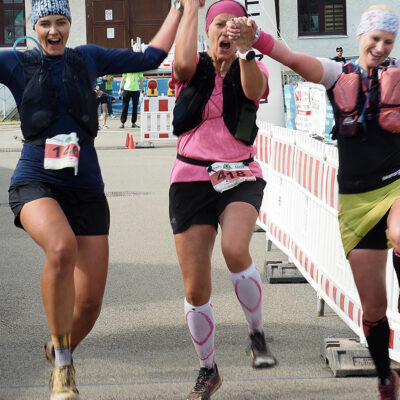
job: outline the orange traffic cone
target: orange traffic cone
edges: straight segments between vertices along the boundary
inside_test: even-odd
[[[129,138],[129,133],[127,133],[126,136],[125,147],[129,147],[130,137]]]
[[[135,149],[135,144],[134,140],[133,135],[130,135],[130,139],[128,149]]]

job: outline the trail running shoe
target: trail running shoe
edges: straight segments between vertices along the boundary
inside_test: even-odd
[[[213,369],[201,368],[194,387],[187,397],[187,400],[206,400],[210,399],[211,395],[215,393],[218,390],[222,383],[222,380],[219,374],[218,369],[216,363]]]
[[[254,331],[253,333],[249,335],[250,343],[250,351],[253,361],[253,368],[267,368],[275,366],[277,364],[277,360],[267,346],[264,334],[258,331]]]
[[[54,346],[51,340],[44,344],[44,350],[46,358],[52,365],[54,368],[55,362],[55,353]]]
[[[50,400],[79,400],[79,393],[76,387],[75,380],[75,368],[71,365],[62,365],[64,366],[54,367],[50,380],[50,385],[51,395]]]
[[[391,382],[387,385],[378,385],[378,387],[380,395],[380,399],[383,400],[397,400],[398,398],[399,381],[399,377],[396,371],[392,371],[392,373],[389,379],[390,381]]]

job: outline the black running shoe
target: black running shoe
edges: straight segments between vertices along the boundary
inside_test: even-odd
[[[277,364],[277,360],[267,346],[265,338],[264,333],[258,331],[254,331],[253,333],[249,335],[250,341],[250,351],[253,361],[253,368],[267,368],[275,366]]]
[[[215,393],[218,390],[222,383],[222,380],[218,372],[216,363],[213,369],[201,368],[194,387],[187,397],[187,400],[206,400],[210,399],[211,395]]]

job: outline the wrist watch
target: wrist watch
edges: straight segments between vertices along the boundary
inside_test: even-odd
[[[182,4],[179,0],[173,0],[172,3],[173,5],[180,14],[182,15],[184,11],[184,8]]]
[[[241,53],[238,49],[237,53],[239,58],[244,60],[249,61],[253,60],[255,57],[255,52],[252,48],[244,53]]]

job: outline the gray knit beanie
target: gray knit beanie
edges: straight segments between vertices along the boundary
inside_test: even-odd
[[[69,4],[69,0],[32,0],[32,5],[31,18],[32,28],[34,29],[36,22],[41,18],[50,15],[62,15],[66,17],[71,24],[71,16]]]

